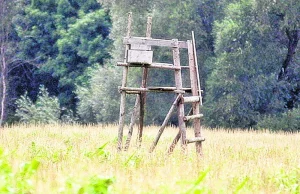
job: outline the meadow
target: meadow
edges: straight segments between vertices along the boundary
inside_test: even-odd
[[[268,131],[244,131],[240,130],[234,131],[222,129],[202,129],[206,140],[203,144],[204,157],[197,158],[194,144],[189,144],[187,154],[183,156],[179,144],[172,155],[166,155],[166,151],[177,132],[176,128],[168,127],[163,134],[154,152],[150,154],[148,151],[158,130],[158,126],[150,126],[145,128],[142,146],[139,150],[136,146],[136,134],[134,134],[129,151],[118,153],[116,148],[117,142],[117,125],[107,125],[84,126],[76,125],[39,125],[35,126],[19,125],[1,129],[0,134],[0,193],[128,193],[300,193],[300,133],[272,133]],[[193,137],[192,129],[188,129],[188,136]],[[128,133],[125,129],[124,134]]]

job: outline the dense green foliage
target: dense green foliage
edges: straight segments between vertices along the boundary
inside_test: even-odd
[[[100,67],[92,72],[91,78],[89,82],[89,86],[83,86],[78,88],[76,92],[78,96],[79,100],[78,109],[78,113],[81,118],[83,122],[90,123],[105,122],[107,123],[118,120],[119,104],[119,94],[117,88],[121,81],[121,76],[120,72],[113,68],[106,68]]]
[[[16,116],[19,117],[21,122],[30,123],[34,123],[32,124],[39,123],[56,123],[59,121],[60,113],[59,103],[57,98],[55,97],[50,97],[48,92],[43,85],[42,87],[41,85],[40,90],[35,103],[28,97],[27,93],[19,98],[16,102],[17,105]]]
[[[25,7],[15,18],[14,22],[20,41],[20,55],[24,58],[41,67],[36,73],[49,75],[48,79],[41,81],[49,89],[51,93],[58,95],[61,106],[75,110],[76,106],[75,84],[81,84],[87,81],[88,78],[85,73],[85,69],[96,64],[103,64],[104,60],[110,57],[108,52],[111,42],[108,37],[111,24],[108,13],[104,11],[96,0],[82,1],[50,0],[51,1],[39,0],[33,1],[23,1]]]
[[[50,94],[58,97],[61,111],[59,118],[73,117],[70,113],[78,115],[81,122],[114,122],[118,120],[119,98],[117,86],[120,85],[121,68],[114,68],[115,61],[122,61],[124,48],[121,38],[125,35],[128,11],[133,11],[133,36],[145,36],[146,19],[148,15],[153,16],[152,37],[168,39],[177,38],[181,40],[191,39],[191,30],[195,32],[201,83],[204,93],[204,124],[213,127],[266,128],[290,130],[298,130],[300,98],[300,60],[299,56],[300,22],[300,3],[295,0],[244,0],[240,1],[228,0],[149,1],[127,0],[87,0],[22,0],[16,1],[14,6],[16,13],[13,17],[8,14],[0,20],[11,25],[8,40],[13,58],[18,60],[18,65],[9,72],[9,89],[6,95],[12,98],[7,102],[8,112],[15,113],[14,101],[27,91],[27,97],[22,96],[20,101],[31,103],[37,101],[39,85],[44,84]],[[147,98],[146,123],[160,124],[174,99],[174,95],[155,95],[149,94]],[[147,84],[153,86],[174,86],[174,72],[151,70]],[[154,48],[154,61],[159,62],[172,62],[172,50]],[[139,87],[141,74],[138,69],[130,70],[129,85]],[[187,63],[186,52],[183,50],[181,59],[183,64]],[[184,85],[189,86],[188,74],[184,74]],[[127,99],[130,107],[134,102],[134,95]],[[7,120],[13,120],[15,116],[9,115]],[[175,116],[170,122],[176,123]]]

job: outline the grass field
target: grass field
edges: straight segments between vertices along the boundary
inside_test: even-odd
[[[300,134],[269,133],[269,132],[213,130],[203,129],[206,140],[203,144],[204,155],[202,159],[197,159],[194,144],[188,144],[188,154],[182,157],[179,145],[175,148],[175,152],[171,156],[166,156],[166,150],[177,133],[177,129],[169,127],[163,134],[155,152],[149,155],[148,150],[157,132],[158,127],[151,126],[145,128],[142,146],[139,150],[135,145],[136,134],[134,134],[129,152],[117,153],[116,147],[117,131],[117,126],[113,125],[103,126],[81,126],[77,125],[71,126],[48,125],[46,126],[14,126],[0,131],[0,193],[98,193],[102,192],[117,193],[300,193]],[[193,136],[193,130],[188,128],[188,137]],[[125,129],[124,134],[128,133]]]

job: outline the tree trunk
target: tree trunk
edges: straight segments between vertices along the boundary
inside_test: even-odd
[[[287,28],[286,30],[286,34],[288,38],[288,51],[286,57],[284,61],[281,69],[278,76],[278,81],[280,81],[284,79],[286,77],[287,73],[287,68],[289,67],[296,52],[296,49],[299,41],[300,35],[300,30],[291,30]]]
[[[2,44],[0,49],[1,63],[1,85],[2,89],[1,102],[1,106],[0,123],[0,127],[2,127],[4,122],[6,118],[6,97],[7,87],[6,89],[7,83],[7,67],[5,55],[5,49],[3,45]]]

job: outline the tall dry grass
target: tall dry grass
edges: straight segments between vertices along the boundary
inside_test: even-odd
[[[93,126],[67,125],[63,126],[59,125],[32,126],[18,125],[19,126],[8,127],[0,131],[0,146],[4,151],[5,155],[16,172],[23,162],[37,159],[41,164],[33,178],[32,187],[32,193],[72,193],[93,176],[99,176],[113,179],[113,183],[110,188],[110,193],[279,193],[300,193],[300,134],[276,133],[271,133],[267,131],[233,131],[222,129],[209,130],[204,128],[203,133],[206,139],[203,144],[204,156],[200,159],[196,157],[194,144],[188,144],[188,154],[182,155],[179,144],[172,155],[167,156],[166,151],[178,130],[171,127],[166,128],[154,152],[150,155],[148,151],[159,127],[151,126],[144,129],[143,143],[139,150],[136,146],[136,134],[134,134],[129,151],[120,153],[116,151],[117,125],[97,125]],[[193,137],[192,129],[188,129],[188,136]],[[124,134],[128,133],[125,129]]]

